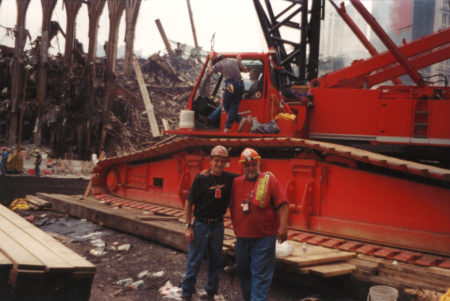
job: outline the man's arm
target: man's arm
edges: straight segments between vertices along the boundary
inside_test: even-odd
[[[277,238],[279,243],[281,243],[287,240],[287,231],[289,215],[288,210],[288,204],[285,202],[279,207],[277,211],[280,223],[277,234]]]
[[[185,213],[186,225],[191,225],[192,215],[192,203],[188,200],[186,200],[185,203]],[[185,236],[187,241],[190,242],[194,240],[194,235],[193,226],[186,226]]]

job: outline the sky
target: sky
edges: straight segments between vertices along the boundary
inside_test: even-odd
[[[221,52],[236,51],[262,51],[267,50],[266,45],[253,4],[253,0],[190,0],[199,45],[208,52],[211,47],[211,38],[215,32],[214,50]],[[142,56],[148,56],[160,50],[165,52],[165,47],[154,20],[160,19],[168,39],[194,46],[194,40],[191,27],[186,0],[143,0],[137,22],[136,35],[134,48],[137,53],[141,52]],[[26,26],[34,40],[41,32],[42,17],[41,0],[31,0],[27,13]],[[13,28],[16,23],[16,0],[2,0],[0,7],[0,26]],[[88,41],[88,25],[87,6],[83,4],[77,17],[76,38],[82,42],[85,51],[87,51]],[[108,39],[109,27],[109,18],[106,4],[99,23],[98,42],[101,46]],[[66,12],[62,4],[62,0],[58,0],[51,19],[57,21],[65,31],[66,25]],[[64,44],[64,38],[60,35],[52,43],[53,48],[50,53],[63,52]],[[4,28],[0,27],[0,45],[14,46],[14,40],[7,36]],[[119,46],[124,43],[125,24],[123,15],[119,33]]]

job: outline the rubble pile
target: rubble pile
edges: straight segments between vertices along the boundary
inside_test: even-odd
[[[198,57],[177,57],[161,56],[157,53],[152,55],[147,59],[140,59],[139,61],[159,128],[161,133],[164,129],[162,119],[168,120],[170,130],[178,127],[179,119],[179,113],[187,104],[199,73],[203,64]],[[138,82],[136,81],[134,72],[129,76],[122,72],[124,60],[118,61],[117,70],[119,70],[117,97],[113,106],[113,112],[115,116],[127,116],[127,118],[120,120],[114,119],[115,128],[121,131],[116,137],[120,137],[122,143],[122,149],[117,149],[117,153],[124,152],[136,151],[152,142],[151,130],[143,101],[139,91]],[[124,111],[122,112],[116,111],[119,109]]]
[[[105,75],[105,58],[97,58],[95,68],[94,97],[89,96],[87,86],[85,62],[85,54],[75,56],[74,63],[66,67],[62,55],[50,56],[47,68],[48,81],[42,119],[42,146],[50,148],[54,157],[63,156],[67,154],[76,159],[89,159],[91,153],[99,153],[99,148],[104,111]],[[178,127],[179,112],[186,105],[202,65],[200,58],[179,53],[173,57],[156,53],[147,58],[138,59],[149,94],[160,132],[164,130],[162,120],[166,119],[170,129]],[[139,150],[147,146],[156,139],[152,136],[148,119],[133,67],[128,75],[124,73],[124,61],[119,58],[115,74],[117,87],[110,111],[107,115],[109,119],[105,149],[107,156],[111,156]],[[23,111],[22,144],[32,144],[38,114],[37,89],[39,66],[38,61],[39,55],[38,46],[24,52],[23,67],[28,66],[28,71],[23,73],[27,78],[21,92],[26,94],[18,102],[18,112]],[[11,107],[11,75],[12,49],[1,45],[0,52],[0,143],[6,144]],[[81,131],[90,128],[89,138]]]

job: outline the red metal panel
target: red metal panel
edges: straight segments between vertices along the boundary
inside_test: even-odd
[[[441,233],[446,234],[450,233],[450,223],[442,223],[450,219],[450,191],[446,189],[403,180],[396,178],[355,170],[338,166],[329,165],[329,176],[326,191],[326,195],[321,204],[321,212],[322,216],[365,223],[386,225],[394,227]]]
[[[450,101],[447,97],[448,93],[446,88],[438,88],[444,92],[443,99],[417,100],[423,97],[431,98],[434,93],[433,88],[423,89],[416,87],[381,87],[376,90],[344,89],[323,89],[319,88],[313,89],[315,106],[311,113],[309,132],[310,137],[321,139],[337,139],[375,141],[382,143],[425,144],[436,145],[450,145],[450,124],[447,119],[450,114]],[[418,136],[418,124],[423,124],[424,132]],[[425,109],[421,109],[419,102],[427,102]],[[417,117],[425,110],[424,120]],[[412,139],[421,136],[429,140],[416,140]]]
[[[313,89],[314,99],[315,106],[311,113],[310,130],[311,135],[318,133],[348,135],[359,135],[357,136],[375,135],[377,126],[377,118],[376,114],[378,106],[378,92],[373,90],[345,89]]]
[[[436,139],[440,139],[445,140],[440,142],[436,141],[432,144],[440,144],[448,146],[450,145],[450,102],[447,98],[447,100],[433,100],[429,101],[430,105],[430,117],[429,134],[430,138]]]
[[[356,239],[360,239],[399,246],[411,246],[418,249],[429,250],[436,252],[448,252],[450,248],[450,224],[444,221],[450,220],[450,193],[448,189],[432,186],[391,177],[318,162],[315,168],[308,170],[304,160],[269,160],[265,159],[263,169],[273,171],[283,185],[295,182],[295,203],[290,215],[291,226],[295,228],[314,231]],[[312,214],[308,219],[300,209],[302,204],[305,186],[312,178],[314,182]],[[326,180],[320,170],[327,167]],[[303,173],[298,171],[302,163],[305,169]]]
[[[413,103],[411,100],[405,99],[404,93],[397,97],[388,99],[389,98],[380,99],[378,107],[377,124],[377,131],[373,134],[383,136],[411,137],[412,133],[412,107]]]

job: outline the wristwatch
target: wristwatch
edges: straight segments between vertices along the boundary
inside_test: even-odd
[[[189,224],[185,224],[186,229],[194,226],[193,225],[192,223],[191,223]]]

